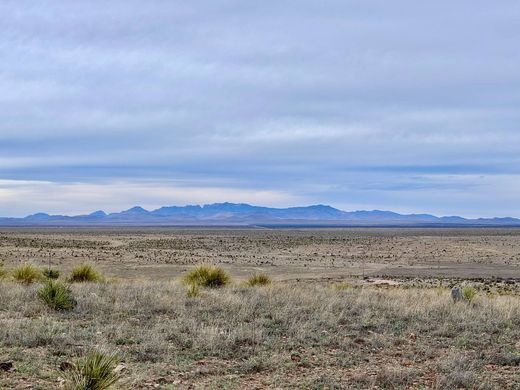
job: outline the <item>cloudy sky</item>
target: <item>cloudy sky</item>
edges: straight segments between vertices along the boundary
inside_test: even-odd
[[[520,216],[520,1],[506,0],[491,4],[487,1],[346,0],[184,1],[38,1],[2,0],[0,9],[0,216],[20,216],[39,211],[72,214],[96,210],[117,211],[137,204],[147,207],[228,201],[280,206],[325,203],[347,210],[388,209],[400,212],[430,212],[438,215],[489,216]]]

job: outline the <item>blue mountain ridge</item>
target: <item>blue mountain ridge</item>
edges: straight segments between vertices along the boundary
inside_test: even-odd
[[[502,218],[490,218],[468,219],[457,216],[438,217],[430,214],[401,214],[390,211],[375,210],[369,211],[343,211],[327,205],[315,205],[299,207],[277,208],[258,206],[241,203],[231,203],[227,202],[203,205],[171,206],[162,207],[154,210],[147,210],[138,206],[119,212],[108,214],[101,210],[85,215],[70,216],[62,215],[50,215],[46,213],[38,213],[22,218],[0,218],[0,226],[112,226],[116,225],[139,226],[178,226],[185,225],[190,226],[233,225],[240,226],[263,225],[312,225],[349,226],[412,226],[420,225],[477,226],[520,226],[520,219],[508,217]]]

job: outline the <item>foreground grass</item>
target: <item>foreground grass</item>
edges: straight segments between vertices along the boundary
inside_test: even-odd
[[[39,286],[0,282],[0,361],[11,360],[17,370],[0,374],[0,388],[13,388],[26,383],[43,388],[57,388],[63,375],[58,369],[61,363],[83,356],[95,347],[118,353],[126,366],[120,382],[121,388],[149,388],[158,384],[162,388],[277,388],[284,387],[318,389],[323,388],[423,388],[514,389],[519,387],[520,341],[520,296],[475,297],[473,304],[453,304],[448,290],[355,288],[333,289],[328,286],[274,285],[262,289],[232,288],[202,290],[196,297],[188,297],[184,286],[171,283],[79,284],[70,286],[78,304],[71,312],[53,312],[36,299]]]

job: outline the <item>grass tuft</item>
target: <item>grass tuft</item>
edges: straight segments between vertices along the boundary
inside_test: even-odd
[[[54,280],[58,279],[60,275],[60,271],[53,269],[49,268],[45,268],[42,272],[42,273],[45,278]]]
[[[192,283],[188,285],[186,292],[186,296],[189,298],[193,298],[197,297],[200,293],[200,289],[198,285],[194,283]]]
[[[230,278],[228,274],[220,267],[209,265],[200,265],[188,273],[184,278],[184,282],[189,285],[198,285],[196,286],[215,288],[222,287],[226,285],[230,282]]]
[[[90,351],[85,357],[78,359],[71,369],[67,374],[67,382],[65,388],[69,390],[103,390],[108,389],[119,380],[119,376],[115,369],[119,360],[116,354],[109,354],[97,351]]]
[[[69,281],[74,283],[93,282],[98,282],[102,280],[101,275],[96,271],[92,265],[88,264],[82,264],[75,267],[72,271]]]
[[[16,281],[22,283],[26,284],[30,284],[42,280],[43,276],[40,270],[30,263],[26,263],[18,267],[13,270],[13,276]]]
[[[71,291],[67,286],[60,282],[52,280],[48,280],[38,291],[38,298],[43,302],[49,307],[54,310],[61,311],[66,311],[74,309],[76,305],[76,301],[73,296]]]
[[[251,287],[258,286],[263,286],[270,285],[272,282],[271,278],[266,274],[255,274],[251,276],[250,276],[246,282],[246,285]]]
[[[0,280],[4,278],[7,274],[7,273],[3,267],[3,264],[0,264]]]
[[[475,288],[471,286],[465,286],[464,288],[463,286],[462,292],[464,299],[471,303],[475,298],[477,294],[477,292]]]

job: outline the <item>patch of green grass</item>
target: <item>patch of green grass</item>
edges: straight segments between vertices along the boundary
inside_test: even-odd
[[[40,300],[53,310],[62,311],[72,310],[76,305],[76,301],[73,296],[71,290],[67,286],[60,282],[52,280],[48,280],[45,285],[40,288],[37,293]]]
[[[255,274],[251,276],[250,276],[246,282],[246,285],[251,287],[256,286],[263,286],[270,285],[272,282],[271,278],[266,274]]]
[[[184,282],[189,285],[198,285],[196,286],[215,288],[222,287],[230,283],[230,278],[229,276],[221,267],[209,265],[200,265],[188,273],[184,278]]]
[[[95,270],[93,266],[89,264],[80,264],[73,269],[69,279],[69,281],[74,283],[93,282],[101,282],[102,278],[101,274]]]
[[[85,357],[78,359],[71,370],[66,375],[66,383],[65,388],[68,390],[103,390],[108,389],[119,380],[119,376],[115,370],[119,360],[116,354],[109,354],[97,351],[90,351]]]
[[[52,280],[58,279],[60,275],[60,271],[53,269],[49,268],[45,268],[42,272],[43,276],[48,279],[54,279]]]
[[[43,276],[40,270],[30,263],[26,263],[18,267],[13,270],[13,276],[16,281],[22,283],[26,284],[30,284],[42,280]]]

